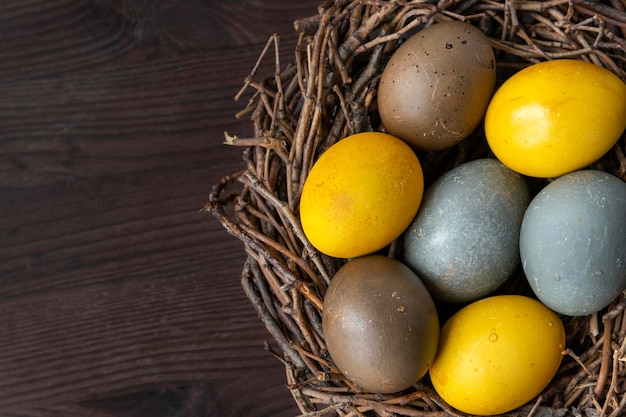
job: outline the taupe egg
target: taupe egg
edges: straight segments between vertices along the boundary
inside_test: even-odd
[[[425,375],[434,360],[439,340],[439,321],[435,305],[427,289],[418,277],[406,266],[397,260],[379,255],[369,255],[351,260],[335,274],[325,295],[323,309],[323,329],[328,351],[333,362],[342,373],[363,391],[378,393],[391,393],[403,390],[414,384]]]
[[[476,27],[467,23],[455,21],[438,23],[424,29],[412,36],[396,50],[386,65],[380,81],[377,99],[380,117],[386,131],[404,140],[417,150],[432,151],[445,149],[458,143],[470,135],[478,126],[482,120],[495,87],[496,74],[494,53],[487,37]]]

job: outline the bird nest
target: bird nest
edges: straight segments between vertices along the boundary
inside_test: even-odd
[[[400,44],[414,33],[437,22],[456,20],[468,22],[486,34],[496,54],[499,83],[530,63],[565,58],[584,60],[606,68],[626,81],[626,15],[624,1],[564,0],[534,1],[527,0],[481,1],[337,0],[323,3],[315,16],[296,20],[294,26],[299,38],[294,53],[288,55],[289,63],[283,67],[278,35],[272,35],[237,98],[250,96],[238,117],[250,115],[254,128],[254,137],[226,136],[226,143],[244,147],[242,171],[226,176],[214,186],[205,209],[213,213],[229,233],[243,241],[247,260],[243,266],[242,283],[244,291],[273,339],[265,348],[286,366],[286,384],[303,416],[408,416],[433,417],[465,415],[451,408],[437,395],[426,377],[406,391],[385,395],[357,392],[333,365],[328,355],[321,326],[322,299],[332,276],[347,260],[328,257],[316,251],[306,239],[299,220],[299,201],[303,185],[314,162],[329,146],[351,134],[366,131],[384,131],[376,108],[377,87],[384,65]],[[506,416],[620,416],[626,414],[626,298],[623,294],[604,310],[586,317],[563,317],[568,342],[559,371],[543,392],[524,407],[510,412]],[[478,128],[468,139],[443,151],[418,153],[425,176],[425,185],[463,162],[487,156],[489,152],[482,128]],[[626,181],[625,136],[591,168],[609,172]],[[507,282],[500,292],[517,293],[528,291],[521,272]],[[275,63],[275,73],[260,77],[256,74],[263,60]],[[390,257],[400,258],[399,241],[385,249]]]

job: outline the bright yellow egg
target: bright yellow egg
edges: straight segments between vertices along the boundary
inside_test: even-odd
[[[346,137],[326,150],[314,164],[303,187],[300,205],[300,217],[305,234],[313,246],[326,255],[342,258],[350,258],[372,253],[383,248],[399,236],[411,222],[419,207],[423,193],[424,181],[420,162],[409,146],[394,136],[376,132],[365,132]]]
[[[533,399],[547,386],[559,368],[565,343],[565,329],[558,315],[535,299],[518,295],[495,296],[477,301],[463,308],[450,318],[442,328],[438,353],[429,371],[434,388],[446,402],[463,412],[479,415],[491,415],[505,413],[521,406]]]
[[[601,157],[615,144],[626,127],[626,84],[609,70],[588,62],[567,59],[542,62],[523,69],[507,80],[495,93],[488,107],[485,118],[485,132],[491,150],[502,163],[521,174],[542,178],[555,177],[587,166]]]

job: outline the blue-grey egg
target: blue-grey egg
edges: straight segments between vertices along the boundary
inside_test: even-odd
[[[421,278],[436,300],[451,303],[461,303],[473,301],[488,295],[502,285],[513,273],[519,265],[519,236],[522,218],[530,199],[528,187],[524,178],[495,159],[487,158],[464,163],[449,171],[436,180],[425,192],[419,211],[404,235],[404,261]]]
[[[529,283],[539,300],[558,313],[573,316],[582,316],[596,312],[609,305],[626,287],[626,183],[611,174],[594,170],[581,170],[562,176],[545,186],[531,202],[523,219],[520,237],[520,254],[524,271]]]

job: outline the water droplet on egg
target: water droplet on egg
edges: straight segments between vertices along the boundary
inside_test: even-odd
[[[498,336],[495,329],[493,327],[489,336],[489,341],[493,343],[497,341],[498,340]]]

